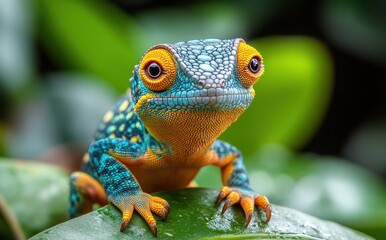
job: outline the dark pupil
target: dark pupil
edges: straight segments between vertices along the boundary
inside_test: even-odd
[[[249,67],[252,72],[256,73],[259,69],[259,62],[256,58],[252,58],[249,64]]]
[[[150,76],[150,77],[155,78],[156,78],[160,75],[161,71],[161,70],[160,66],[156,63],[151,63],[148,68],[148,72]]]

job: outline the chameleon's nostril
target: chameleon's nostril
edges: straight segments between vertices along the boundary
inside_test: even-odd
[[[199,80],[198,82],[198,86],[202,89],[205,85],[205,81],[203,80]]]
[[[225,87],[226,83],[226,81],[225,80],[221,80],[220,83],[221,87]]]

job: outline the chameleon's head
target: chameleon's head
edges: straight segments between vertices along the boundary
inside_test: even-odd
[[[259,79],[263,73],[264,69],[262,57],[257,50],[247,44],[241,39],[224,40],[212,39],[207,39],[169,44],[157,45],[148,50],[143,57],[140,64],[136,66],[131,80],[132,94],[136,112],[146,124],[147,120],[160,122],[161,121],[181,121],[181,117],[194,122],[194,116],[198,116],[204,124],[210,124],[208,118],[213,119],[214,123],[224,122],[223,130],[231,124],[250,104],[254,96],[253,86]]]

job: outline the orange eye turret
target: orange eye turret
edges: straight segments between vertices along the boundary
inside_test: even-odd
[[[240,42],[238,47],[237,56],[237,65],[238,75],[240,79],[243,86],[247,88],[255,84],[260,78],[264,71],[264,67],[262,57],[258,51],[254,48],[248,45],[244,42]]]
[[[143,82],[150,90],[155,91],[163,91],[169,89],[172,85],[176,77],[177,72],[175,63],[173,58],[170,52],[166,49],[159,48],[161,49],[153,49],[146,53],[141,62],[140,67],[140,77]]]

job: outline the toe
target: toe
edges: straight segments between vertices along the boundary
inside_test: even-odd
[[[241,193],[237,191],[233,190],[228,196],[226,200],[222,210],[222,215],[230,206],[234,205],[234,204],[239,202],[241,197]]]
[[[215,205],[218,205],[222,199],[223,199],[229,195],[232,190],[232,189],[226,186],[224,186],[220,191],[220,192],[215,202]]]
[[[150,204],[150,208],[151,212],[155,213],[156,214],[162,218],[164,220],[166,219],[168,214],[169,210],[162,205],[158,203],[154,202],[151,202]]]
[[[135,209],[142,217],[147,223],[150,228],[155,236],[157,235],[157,230],[156,221],[153,216],[148,205],[135,205]]]
[[[159,197],[151,196],[151,201],[155,202],[156,203],[161,204],[166,210],[166,214],[167,216],[170,211],[170,207],[167,201]]]
[[[259,208],[261,208],[265,214],[266,218],[266,220],[267,224],[270,220],[271,216],[271,206],[267,198],[266,197],[261,195],[261,196],[256,197],[255,201],[255,205]]]
[[[244,212],[246,217],[246,221],[245,226],[248,226],[252,218],[253,213],[254,209],[254,201],[252,197],[248,196],[243,196],[240,201],[240,203]]]
[[[121,226],[120,231],[123,232],[127,225],[130,221],[131,220],[134,208],[133,205],[129,205],[127,209],[123,211],[122,222]]]

